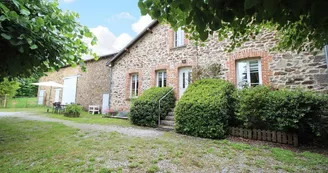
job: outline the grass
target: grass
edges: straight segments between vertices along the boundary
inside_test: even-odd
[[[76,118],[65,117],[63,114],[60,114],[46,113],[46,107],[39,107],[37,108],[15,108],[17,109],[10,108],[6,109],[2,108],[1,107],[0,112],[27,112],[34,113],[36,114],[34,115],[47,117],[60,119],[72,121],[80,123],[100,124],[103,125],[115,125],[125,127],[129,127],[133,126],[128,120],[109,118],[102,118],[102,115],[97,114],[93,115],[88,113],[84,111],[81,113],[80,117]],[[50,110],[51,112],[51,107]]]
[[[232,142],[225,140],[213,140],[184,136],[169,132],[158,138],[144,138],[127,136],[116,132],[107,133],[103,132],[91,132],[83,131],[65,126],[59,123],[55,123],[31,121],[27,121],[16,118],[0,118],[0,172],[99,172],[103,173],[108,172],[203,172],[275,172],[279,171],[294,172],[328,172],[328,158],[322,155],[309,152],[295,152],[283,149],[259,146],[254,146]]]
[[[27,97],[23,97],[21,98],[12,98],[8,99],[7,106],[9,108],[21,108],[34,107],[38,107],[37,101],[37,97],[30,97],[32,98]]]

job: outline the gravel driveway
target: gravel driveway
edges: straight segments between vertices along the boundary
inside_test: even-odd
[[[90,124],[84,123],[78,123],[66,120],[62,120],[53,118],[43,117],[35,115],[32,114],[34,113],[18,112],[0,112],[0,118],[3,117],[15,117],[20,118],[26,120],[30,120],[48,122],[56,122],[63,123],[64,125],[76,128],[87,131],[97,131],[114,132],[114,131],[131,136],[140,137],[157,137],[163,135],[163,132],[155,130],[150,129],[146,129],[130,127],[111,126],[109,125]]]

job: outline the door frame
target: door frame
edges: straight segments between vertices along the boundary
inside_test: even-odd
[[[180,99],[183,93],[181,93],[180,88],[180,71],[184,69],[189,69],[192,73],[192,67],[191,65],[187,65],[185,66],[180,66],[177,71],[177,91],[178,95],[177,93],[177,98]],[[188,85],[189,87],[189,84]]]

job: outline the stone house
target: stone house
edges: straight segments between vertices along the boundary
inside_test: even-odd
[[[281,52],[269,51],[274,47],[278,40],[274,39],[274,33],[264,32],[257,36],[255,40],[246,42],[232,52],[229,53],[224,50],[228,44],[228,40],[219,41],[215,34],[209,37],[204,46],[197,46],[192,40],[188,40],[182,29],[175,32],[167,25],[160,24],[156,21],[154,21],[124,48],[116,54],[106,56],[97,61],[90,60],[86,62],[88,72],[84,73],[78,68],[67,67],[61,69],[57,72],[48,73],[48,76],[41,78],[41,81],[48,81],[52,80],[65,85],[66,84],[70,86],[72,93],[76,90],[76,95],[69,97],[75,102],[80,104],[86,108],[90,105],[102,105],[117,110],[129,110],[130,106],[130,100],[142,94],[143,91],[155,86],[159,87],[166,86],[173,87],[176,98],[179,99],[188,86],[191,81],[192,75],[192,71],[199,67],[206,68],[213,64],[220,64],[221,68],[221,72],[220,77],[233,83],[238,87],[261,85],[270,85],[274,87],[281,87],[294,88],[301,87],[324,92],[328,91],[328,75],[327,64],[324,53],[320,52],[316,55],[306,52],[297,53],[293,52]],[[51,102],[58,101],[67,102],[67,97],[59,90],[53,90]],[[41,87],[39,93],[42,90],[48,90],[50,89]],[[105,102],[103,102],[103,96],[106,96]]]
[[[110,60],[115,54],[109,54],[111,55],[101,56],[97,62],[93,59],[85,60],[87,71],[83,72],[80,66],[73,67],[69,66],[61,68],[59,71],[51,72],[47,73],[47,76],[43,76],[39,82],[54,81],[65,86],[64,88],[52,88],[50,95],[50,87],[39,86],[38,95],[38,103],[43,104],[52,105],[53,102],[60,102],[63,104],[73,103],[77,103],[81,105],[87,110],[88,105],[102,105],[103,99],[107,97],[107,104],[108,106],[109,84],[109,68],[105,66],[106,62]]]
[[[234,83],[238,88],[246,85],[250,86],[261,85],[270,85],[274,87],[281,87],[294,88],[301,87],[311,89],[318,91],[328,91],[328,75],[327,64],[324,53],[320,52],[316,55],[306,52],[302,52],[298,54],[294,52],[281,52],[269,51],[274,47],[278,40],[274,39],[274,33],[264,32],[257,36],[255,40],[246,42],[240,47],[236,48],[233,52],[229,53],[224,50],[229,40],[219,41],[216,35],[210,36],[203,47],[195,45],[193,41],[187,39],[182,29],[175,32],[167,25],[160,24],[155,20],[142,32],[123,49],[105,64],[110,68],[110,108],[120,110],[128,110],[130,106],[130,99],[142,94],[143,91],[151,87],[156,86],[160,87],[165,86],[173,87],[176,98],[179,99],[191,81],[192,70],[196,67],[207,67],[212,64],[216,63],[221,65],[222,72],[220,77]]]

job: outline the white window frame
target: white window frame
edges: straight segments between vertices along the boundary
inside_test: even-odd
[[[239,76],[238,77],[239,73],[238,63],[240,63],[245,62],[247,67],[247,81],[248,87],[251,87],[252,82],[251,84],[250,67],[250,61],[254,61],[256,60],[258,61],[258,65],[259,81],[259,85],[262,85],[262,74],[261,63],[261,59],[250,59],[246,60],[236,61],[236,80],[237,88],[241,89],[244,87],[240,86],[239,85],[239,80],[238,82]]]
[[[179,29],[175,32],[174,33],[174,47],[179,47],[184,46],[184,30],[180,29],[182,28],[177,28]]]
[[[156,86],[159,87],[160,87],[159,84],[159,78],[161,74],[162,80],[161,87],[166,87],[167,85],[167,79],[166,81],[167,77],[167,73],[166,70],[158,70],[160,71],[156,71]],[[164,82],[165,79],[166,82]],[[166,84],[166,86],[163,85]],[[166,75],[166,79],[165,77]]]
[[[133,73],[135,74],[131,74],[130,81],[130,98],[134,98],[138,97],[139,92],[138,94],[139,87],[138,84],[139,86],[139,77],[138,73]],[[136,77],[136,81],[134,82],[134,86],[135,90],[133,91],[132,87],[133,81]]]

